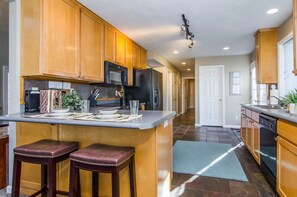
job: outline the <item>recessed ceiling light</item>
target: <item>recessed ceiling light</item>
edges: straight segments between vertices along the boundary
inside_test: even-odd
[[[229,47],[224,47],[223,50],[229,50],[231,48]]]
[[[187,71],[191,71],[190,67],[189,69],[188,67]]]
[[[186,62],[182,62],[182,65],[186,65]]]
[[[273,14],[277,13],[278,11],[278,9],[276,8],[272,8],[274,9],[269,9],[266,13],[270,15]]]
[[[178,54],[180,52],[178,51],[173,51],[174,54]]]

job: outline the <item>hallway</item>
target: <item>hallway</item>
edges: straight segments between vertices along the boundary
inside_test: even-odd
[[[262,174],[258,165],[244,145],[235,150],[236,156],[237,156],[248,179],[248,182],[217,178],[207,177],[201,176],[197,178],[192,182],[186,184],[184,192],[179,196],[188,197],[209,197],[213,196],[224,197],[275,197],[277,195],[272,189]],[[233,129],[218,127],[195,127],[194,124],[194,109],[193,109],[175,119],[174,122],[174,127],[173,144],[178,140],[183,140],[216,143],[225,143],[230,144],[234,147],[241,142],[232,130]],[[180,189],[178,187],[193,176],[189,174],[174,173],[172,184],[172,191]]]

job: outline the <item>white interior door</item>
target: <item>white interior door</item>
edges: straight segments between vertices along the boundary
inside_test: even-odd
[[[200,92],[200,117],[201,125],[219,126],[223,126],[223,87],[224,89],[223,80],[223,66],[199,66]]]

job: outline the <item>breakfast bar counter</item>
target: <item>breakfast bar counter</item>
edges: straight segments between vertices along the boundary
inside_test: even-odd
[[[145,197],[168,196],[169,194],[172,176],[172,159],[173,127],[172,119],[176,112],[156,111],[140,111],[141,117],[127,122],[113,122],[47,118],[27,118],[22,114],[13,114],[6,116],[1,116],[0,120],[16,122],[16,146],[27,144],[43,139],[51,139],[65,141],[78,141],[81,149],[95,143],[119,146],[131,146],[135,148],[136,186],[138,196]],[[27,164],[25,163],[22,168],[21,183],[21,193],[26,194],[32,194],[40,188],[40,167],[33,164]],[[69,160],[58,164],[57,187],[60,190],[68,190],[69,184]],[[100,196],[111,196],[111,174],[101,173],[99,179],[99,192]],[[129,168],[124,168],[120,173],[120,193],[122,197],[130,196],[129,181]],[[91,196],[91,173],[86,171],[80,171],[82,196]],[[120,111],[120,113],[127,114],[129,111]]]

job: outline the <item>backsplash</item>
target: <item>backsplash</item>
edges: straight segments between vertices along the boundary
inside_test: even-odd
[[[83,99],[88,99],[89,96],[94,89],[99,89],[100,95],[97,97],[100,98],[115,98],[115,91],[122,89],[118,86],[113,86],[97,85],[83,84],[77,83],[71,83],[71,88],[72,88],[77,91],[79,96]],[[30,90],[33,88],[31,87],[36,87],[40,90],[45,90],[49,89],[49,81],[35,80],[24,79],[24,89],[26,90]]]

